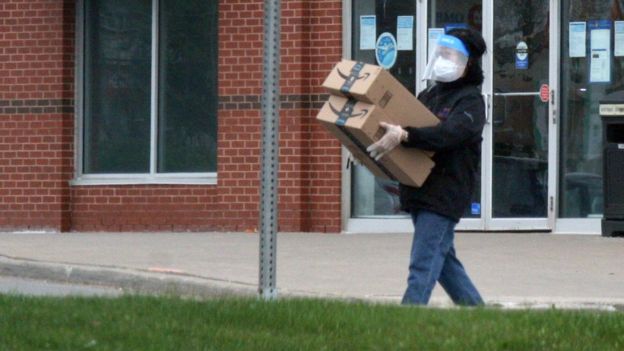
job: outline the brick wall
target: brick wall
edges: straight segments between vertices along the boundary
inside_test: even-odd
[[[340,144],[332,137],[313,119],[322,104],[315,104],[311,114],[312,119],[308,121],[308,133],[304,136],[309,142],[309,154],[305,164],[309,165],[306,188],[309,193],[309,202],[311,217],[309,229],[313,231],[320,231],[339,232],[341,228],[341,175]],[[309,51],[308,68],[310,93],[315,101],[319,95],[321,100],[325,100],[324,92],[321,88],[321,84],[331,69],[342,57],[342,1],[325,1],[309,1],[310,10]],[[306,75],[305,69],[302,75]]]
[[[73,154],[73,76],[74,3],[59,1],[31,0],[27,1],[3,0],[0,4],[0,230],[69,230],[69,188],[66,181],[71,177]]]
[[[79,231],[209,231],[244,230],[248,228],[249,223],[243,220],[238,223],[234,213],[225,212],[219,209],[218,203],[226,200],[216,194],[216,187],[198,186],[145,185],[127,186],[88,186],[72,188],[72,230]]]
[[[340,145],[315,120],[315,116],[325,97],[320,85],[332,66],[342,57],[342,2],[338,0],[282,0],[282,59],[280,84],[282,97],[280,121],[280,196],[279,201],[280,231],[309,231],[340,232]],[[220,164],[229,164],[239,174],[233,174],[231,191],[250,184],[248,200],[255,204],[259,195],[259,156],[261,113],[259,104],[262,85],[262,33],[263,1],[230,1],[221,2],[220,37],[220,96],[222,107],[219,121],[226,130],[220,128],[223,138],[220,144],[220,151],[228,151],[224,158],[219,158]],[[236,158],[252,165],[246,169],[238,169]],[[223,173],[229,174],[229,168],[219,172],[220,180]],[[241,128],[248,134],[237,133]]]
[[[0,229],[48,228],[55,230],[94,231],[198,231],[215,230],[255,231],[258,221],[261,121],[260,100],[262,85],[263,0],[220,0],[219,51],[218,182],[217,186],[157,185],[107,186],[67,186],[73,175],[73,139],[74,1],[49,0],[27,1],[5,0],[0,3],[0,164]],[[314,117],[325,96],[319,86],[332,65],[341,58],[341,0],[282,0],[282,56],[280,138],[280,231],[307,231],[338,232],[340,228],[340,145],[314,121]]]

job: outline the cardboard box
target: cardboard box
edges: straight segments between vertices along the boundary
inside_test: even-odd
[[[396,180],[403,184],[419,187],[423,184],[435,164],[429,156],[419,149],[406,148],[399,146],[386,155],[379,162],[372,159],[366,151],[367,147],[381,138],[386,131],[378,125],[382,121],[395,124],[401,122],[394,116],[389,116],[378,106],[352,99],[331,95],[318,114],[317,119],[365,166],[376,176],[385,179]]]
[[[376,105],[381,109],[398,124],[404,127],[425,127],[434,126],[439,123],[439,119],[431,112],[407,89],[387,71],[378,66],[347,60],[342,60],[333,69],[324,82],[323,85],[331,94],[354,98],[361,101]]]

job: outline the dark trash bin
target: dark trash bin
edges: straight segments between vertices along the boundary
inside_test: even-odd
[[[602,121],[603,131],[603,189],[604,213],[602,221],[602,235],[610,237],[615,236],[624,236],[624,91],[620,91],[607,95],[604,99],[600,101],[600,113]]]

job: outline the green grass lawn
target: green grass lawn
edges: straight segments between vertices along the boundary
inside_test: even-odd
[[[437,309],[316,300],[280,300],[274,303],[251,299],[228,299],[199,301],[174,298],[129,296],[120,298],[40,298],[13,296],[0,296],[0,350],[477,350],[624,350],[624,312],[565,311],[559,310],[535,311],[505,311],[494,309]]]

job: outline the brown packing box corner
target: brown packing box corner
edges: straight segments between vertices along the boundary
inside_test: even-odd
[[[418,149],[406,148],[399,146],[386,155],[378,162],[369,157],[366,147],[381,138],[385,131],[379,126],[379,122],[398,123],[398,119],[392,118],[377,106],[347,98],[331,95],[317,115],[317,119],[335,136],[340,140],[345,147],[376,176],[385,179],[396,180],[403,184],[419,187],[424,183],[434,165],[433,161],[422,151]],[[350,112],[346,106],[352,108]]]
[[[425,127],[434,126],[439,123],[439,119],[432,113],[407,89],[387,71],[378,66],[347,60],[342,60],[332,70],[322,85],[332,94],[349,97],[378,106],[401,127]],[[425,151],[429,156],[433,156],[433,152]]]

